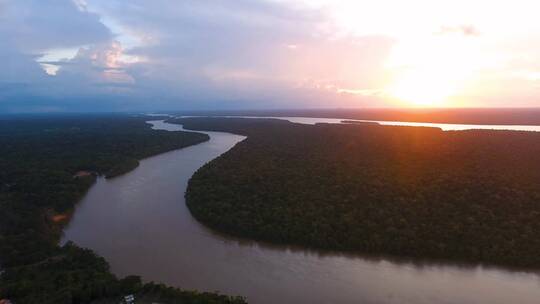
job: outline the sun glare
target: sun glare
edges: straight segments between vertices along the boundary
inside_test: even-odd
[[[444,79],[439,72],[439,74],[434,74],[427,71],[416,71],[403,76],[403,77],[387,90],[387,94],[392,98],[397,99],[400,103],[404,103],[407,105],[419,107],[439,107],[448,105],[450,96],[456,93],[457,88],[456,87],[451,79]]]
[[[457,35],[437,35],[433,34],[400,43],[395,47],[387,63],[387,67],[391,74],[393,79],[385,89],[385,95],[402,106],[425,107],[444,107],[453,105],[452,97],[460,94],[470,79],[483,63],[482,57],[475,49],[474,41],[468,38]]]

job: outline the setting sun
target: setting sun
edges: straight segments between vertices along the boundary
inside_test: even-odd
[[[448,98],[452,95],[456,93],[457,88],[452,79],[445,78],[441,73],[434,74],[427,71],[419,70],[405,75],[386,91],[390,98],[397,99],[398,102],[403,103],[409,106],[420,107],[435,107],[448,106]]]
[[[411,37],[407,40],[401,40],[396,43],[386,63],[386,67],[390,75],[391,79],[384,90],[386,96],[400,106],[411,107],[444,107],[453,106],[452,97],[463,93],[463,90],[476,72],[489,65],[488,58],[477,52],[477,42],[464,34],[446,33],[442,34],[437,32]],[[461,28],[457,31],[469,30],[466,28]],[[443,31],[455,31],[446,29]]]

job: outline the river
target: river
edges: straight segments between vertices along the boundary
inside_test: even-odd
[[[91,248],[107,259],[113,272],[120,277],[130,274],[142,275],[143,280],[161,282],[187,289],[197,289],[246,296],[249,302],[257,304],[282,303],[347,303],[413,304],[540,303],[540,273],[517,272],[504,269],[445,263],[399,261],[387,258],[376,258],[306,250],[247,241],[213,232],[198,223],[190,214],[185,204],[184,195],[188,180],[199,167],[230,149],[245,137],[219,132],[204,132],[210,135],[210,141],[162,154],[142,160],[138,168],[122,176],[107,180],[101,177],[77,206],[70,224],[66,227],[62,243],[71,240],[81,246]],[[181,126],[151,120],[152,128],[172,131],[183,130]]]
[[[420,122],[387,121],[373,120],[363,120],[343,118],[326,118],[304,117],[269,116],[232,116],[216,115],[215,117],[240,118],[269,119],[280,119],[289,121],[295,123],[305,124],[328,123],[339,124],[344,121],[351,122],[366,122],[377,123],[381,125],[394,126],[428,127],[433,127],[442,129],[444,131],[456,131],[471,130],[475,129],[480,130],[500,130],[523,131],[531,131],[540,132],[540,126],[536,125],[493,125],[471,124],[432,123]],[[181,117],[205,117],[203,116],[178,116]],[[169,115],[167,114],[152,114],[155,115]]]

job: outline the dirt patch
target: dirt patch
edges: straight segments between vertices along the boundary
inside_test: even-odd
[[[73,175],[73,178],[80,178],[89,176],[93,175],[93,173],[89,171],[86,171],[82,170],[77,172]]]

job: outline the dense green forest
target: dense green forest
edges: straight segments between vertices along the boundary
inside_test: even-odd
[[[540,133],[479,130],[445,132],[435,128],[383,126],[368,124],[334,125],[327,124],[301,125],[264,119],[216,118],[184,118],[171,121],[193,130],[225,131],[249,136],[226,153],[201,168],[190,180],[186,195],[188,207],[197,219],[213,228],[240,236],[279,243],[296,244],[317,248],[424,258],[430,258],[536,268],[540,265]]]
[[[142,117],[130,117],[126,115],[66,115],[62,116],[10,117],[0,117],[0,224],[0,298],[9,298],[18,303],[86,303],[100,299],[113,299],[116,303],[119,296],[126,293],[136,293],[176,303],[244,303],[243,299],[208,293],[199,293],[180,290],[150,283],[143,285],[138,277],[128,277],[120,280],[110,273],[107,262],[89,250],[80,248],[71,242],[59,248],[58,244],[65,219],[61,215],[69,214],[77,202],[93,183],[97,173],[110,177],[125,173],[138,165],[138,160],[149,156],[199,143],[210,139],[205,134],[190,132],[173,132],[152,130]],[[77,177],[78,172],[86,172]]]

